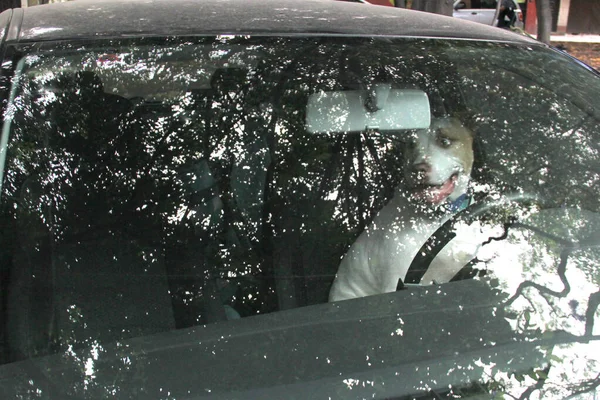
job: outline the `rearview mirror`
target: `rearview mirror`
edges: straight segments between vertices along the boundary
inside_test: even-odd
[[[412,89],[392,89],[390,84],[377,84],[370,90],[336,91],[313,93],[308,100],[306,115],[306,126],[309,133],[327,133],[358,132],[368,130],[376,130],[380,131],[426,129],[430,126],[431,120],[428,96],[423,91]]]

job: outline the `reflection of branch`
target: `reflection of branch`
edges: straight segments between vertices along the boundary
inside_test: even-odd
[[[549,298],[545,296],[542,296],[542,297],[546,302],[547,305],[552,309],[551,314],[557,314],[555,305],[551,302]],[[537,313],[537,310],[532,300],[528,298],[526,298],[526,299],[532,307],[533,311]]]
[[[510,222],[508,222],[503,225],[503,233],[499,236],[495,237],[491,236],[485,241],[481,244],[481,246],[485,246],[493,241],[501,241],[507,238],[508,236],[508,229],[514,226],[514,224]]]
[[[561,344],[578,343],[588,343],[592,341],[600,340],[600,335],[595,336],[587,333],[581,336],[574,335],[564,331],[557,331],[550,337],[537,341],[538,346],[553,346]],[[600,373],[594,379],[578,384],[579,387],[585,387],[582,389],[574,392],[564,399],[572,399],[577,397],[581,394],[591,392],[600,386]],[[538,379],[535,384],[527,388],[519,398],[520,399],[529,399],[533,392],[542,388],[548,375],[550,364],[547,367],[543,369],[543,375],[538,375]],[[600,301],[600,292],[594,294],[598,301]]]
[[[577,343],[588,344],[591,342],[600,340],[600,335],[585,334],[580,336],[569,333],[565,331],[549,331],[541,338],[537,340],[528,341],[529,344],[535,344],[538,348]],[[579,383],[578,386],[584,388],[571,394],[567,399],[576,398],[579,394],[591,392],[600,386],[600,373],[594,379],[584,382]],[[538,374],[538,379],[535,384],[528,388],[518,399],[524,399],[529,398],[533,392],[542,388],[548,375],[550,365],[542,370],[543,375]],[[518,398],[507,392],[503,393],[512,398],[516,399]],[[596,292],[597,297],[600,301],[600,296]]]
[[[542,388],[546,380],[546,378],[548,374],[550,366],[547,366],[547,367],[543,369],[544,375],[539,377],[534,385],[531,386],[527,388],[519,398],[520,399],[526,399],[530,398],[530,397],[533,392]]]
[[[547,238],[556,242],[564,246],[577,247],[577,243],[575,243],[544,231],[534,226],[518,222],[512,225],[511,227],[516,228],[523,228],[531,231],[534,233]]]
[[[573,392],[572,394],[565,398],[565,400],[576,398],[580,398],[579,397],[581,394],[588,393],[593,391],[600,386],[600,374],[598,374],[595,378],[589,381],[580,383],[578,386],[586,386],[586,388]]]
[[[523,312],[519,314],[519,317],[524,316],[526,312],[532,312],[537,313],[538,311],[535,305],[531,299],[525,296],[525,300],[528,302],[531,307],[531,309],[527,309]],[[557,313],[554,306],[549,300],[549,299],[544,296],[542,296],[543,298],[551,309],[552,309],[551,314],[557,314]],[[530,322],[528,318],[525,318],[525,326],[522,328],[527,329],[531,326]]]
[[[547,331],[553,335],[550,337],[534,341],[537,345],[542,346],[552,346],[562,344],[567,344],[578,343],[587,344],[593,341],[600,341],[600,335],[589,335],[585,334],[580,336],[569,333],[565,331],[560,330],[558,331]]]
[[[588,303],[588,307],[586,311],[586,316],[585,335],[592,335],[593,331],[595,313],[598,308],[600,304],[600,291],[592,293],[589,298]]]
[[[557,272],[564,286],[563,291],[557,292],[537,283],[530,281],[525,281],[520,284],[515,294],[511,298],[506,301],[505,306],[511,305],[517,298],[521,296],[526,288],[533,287],[543,294],[554,296],[560,298],[566,297],[570,291],[570,285],[566,277],[566,266],[568,258],[572,250],[571,248],[566,248],[561,253],[561,258],[560,263],[557,269]]]

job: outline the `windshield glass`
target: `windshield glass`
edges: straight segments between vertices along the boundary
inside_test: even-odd
[[[23,399],[66,394],[80,398],[129,397],[159,398],[253,390],[334,380],[339,396],[380,397],[438,395],[461,399],[485,393],[517,398],[531,391],[554,398],[593,393],[598,386],[600,207],[600,78],[564,55],[542,47],[471,41],[371,38],[280,38],[220,36],[215,38],[127,40],[38,46],[35,50],[16,49],[1,144],[0,284],[2,319],[0,374]],[[190,365],[203,366],[201,379]],[[406,379],[390,378],[402,371]]]

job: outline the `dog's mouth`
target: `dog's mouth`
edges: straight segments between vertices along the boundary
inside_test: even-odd
[[[451,195],[455,189],[458,178],[458,173],[455,173],[443,183],[441,185],[421,184],[414,187],[411,195],[416,200],[434,205],[438,205]]]

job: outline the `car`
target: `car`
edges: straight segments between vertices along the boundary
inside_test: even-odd
[[[2,124],[0,150],[0,397],[21,399],[358,398],[430,399],[449,398],[593,398],[598,395],[600,319],[600,73],[559,50],[509,31],[422,12],[323,0],[242,2],[231,0],[81,0],[5,11],[0,15]]]
[[[457,18],[493,26],[498,26],[498,21],[497,14],[498,4],[498,0],[454,0],[454,7],[453,16]],[[517,0],[512,0],[514,7],[513,6],[514,14],[513,21],[507,21],[514,27],[522,29],[524,28],[524,20],[522,11]]]

